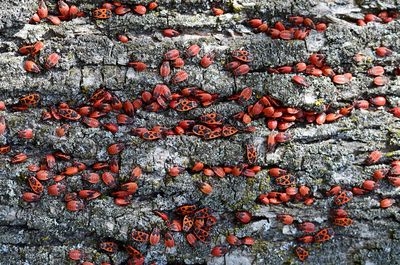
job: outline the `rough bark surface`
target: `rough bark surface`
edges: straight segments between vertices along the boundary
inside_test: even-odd
[[[129,257],[124,250],[108,256],[96,247],[100,241],[111,239],[122,243],[131,242],[130,233],[133,228],[150,231],[155,226],[166,228],[152,210],[170,210],[188,202],[213,208],[219,220],[212,232],[211,243],[190,247],[181,233],[175,233],[176,247],[168,250],[161,244],[154,246],[137,245],[146,256],[146,263],[171,264],[300,264],[294,254],[295,238],[301,235],[294,225],[285,226],[275,219],[277,214],[290,213],[297,222],[312,221],[320,228],[331,226],[332,197],[325,197],[325,191],[336,184],[349,188],[360,185],[377,169],[400,157],[400,120],[384,110],[357,110],[336,122],[322,125],[299,124],[289,129],[292,139],[271,153],[266,152],[265,143],[270,131],[261,118],[251,123],[258,129],[252,134],[239,134],[227,139],[204,141],[197,137],[184,135],[170,137],[150,143],[128,133],[129,125],[114,135],[104,130],[73,123],[66,137],[55,137],[54,130],[60,121],[41,122],[42,109],[62,101],[78,107],[98,86],[104,86],[124,100],[136,97],[144,90],[152,90],[155,85],[165,81],[157,74],[162,56],[169,49],[176,48],[182,51],[194,42],[202,47],[200,55],[210,51],[216,52],[216,62],[206,70],[198,66],[200,56],[187,61],[184,68],[190,75],[185,85],[197,86],[209,92],[229,96],[247,86],[252,86],[257,96],[268,94],[282,101],[284,105],[319,111],[327,104],[334,108],[340,108],[358,99],[384,95],[392,108],[400,103],[400,76],[390,76],[389,85],[373,87],[367,71],[372,65],[383,65],[388,73],[400,65],[400,19],[387,24],[372,23],[360,28],[353,22],[368,12],[400,9],[399,1],[305,1],[258,1],[252,0],[228,1],[222,5],[230,12],[218,17],[209,12],[213,1],[160,1],[158,10],[142,16],[131,14],[100,21],[85,17],[63,22],[59,27],[43,23],[35,25],[26,23],[38,7],[35,0],[2,1],[0,12],[0,99],[9,104],[15,103],[19,97],[33,91],[40,93],[42,97],[39,107],[22,112],[0,111],[0,115],[6,118],[8,128],[7,135],[0,136],[0,145],[12,144],[12,153],[0,157],[0,264],[75,264],[68,259],[68,249],[81,248],[88,254],[87,259],[97,264],[105,261],[123,265]],[[117,207],[110,196],[104,196],[87,204],[84,210],[76,213],[67,212],[62,199],[44,195],[38,203],[24,203],[20,196],[26,189],[27,165],[39,162],[45,154],[58,150],[70,154],[74,159],[88,164],[109,159],[106,149],[108,144],[125,141],[127,147],[120,156],[121,169],[120,178],[127,178],[133,166],[140,166],[144,171],[132,204],[126,207]],[[309,264],[400,264],[400,191],[383,180],[378,189],[364,196],[356,196],[346,207],[355,223],[349,228],[335,228],[335,239],[323,244],[310,245]],[[184,173],[173,179],[166,176],[166,169],[174,165],[189,167],[197,160],[209,165],[234,164],[245,162],[245,144],[253,141],[258,151],[258,164],[264,168],[253,178],[238,177],[208,178],[214,190],[209,196],[203,195],[194,184],[206,177],[199,174]],[[264,34],[253,34],[244,22],[249,18],[260,17],[271,25],[292,15],[302,15],[327,21],[330,25],[325,33],[312,31],[305,41],[274,40]],[[304,62],[314,51],[325,54],[329,65],[337,72],[351,72],[354,78],[348,85],[335,86],[328,77],[307,77],[312,86],[302,88],[290,82],[293,75],[272,75],[266,72],[267,68]],[[277,165],[288,170],[298,178],[298,183],[309,186],[316,200],[312,206],[296,203],[263,206],[255,203],[257,195],[279,189],[268,176],[267,168]],[[135,115],[132,127],[173,126],[180,120],[193,118],[215,110],[227,117],[245,108],[232,101],[226,101],[183,114],[172,110],[155,113],[140,111]],[[41,58],[53,52],[61,54],[60,64],[50,71],[36,75],[26,73],[23,68],[24,57],[17,53],[19,46],[40,40],[46,43]],[[253,54],[252,71],[248,75],[234,79],[223,67],[233,49],[244,48]],[[211,247],[225,242],[225,235],[233,232],[239,236],[253,236],[257,243],[251,247],[242,246],[233,248],[223,257],[211,257]],[[250,224],[241,225],[234,221],[234,212],[241,209],[250,210],[255,218]],[[376,166],[366,166],[362,163],[372,150],[381,150],[385,155]],[[85,188],[80,175],[66,178],[69,192]],[[139,73],[125,66],[131,60],[145,61],[149,67],[147,71]],[[101,1],[72,1],[86,13],[101,5]],[[393,56],[382,58],[375,57],[374,49],[380,45],[394,50]],[[34,139],[27,141],[15,137],[18,131],[28,128],[35,130]],[[163,37],[160,31],[166,28],[178,28],[182,35],[173,39]],[[10,164],[10,158],[21,151],[30,157],[24,164]],[[387,196],[398,200],[390,209],[379,209],[379,201]],[[115,36],[123,31],[131,40],[126,45],[118,42]],[[354,63],[353,56],[360,51],[368,58],[362,63]],[[56,1],[47,1],[50,9],[54,9]],[[56,163],[61,170],[68,162]],[[183,86],[170,85],[173,92]],[[96,189],[105,190],[100,184]]]

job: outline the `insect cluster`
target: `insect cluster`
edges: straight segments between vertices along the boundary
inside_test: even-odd
[[[130,99],[127,95],[120,96],[105,87],[98,88],[87,98],[78,102],[54,102],[47,106],[41,103],[41,94],[34,92],[23,96],[14,104],[0,103],[0,111],[26,112],[39,107],[44,107],[40,122],[54,125],[54,136],[68,138],[71,126],[81,126],[107,131],[112,139],[105,149],[109,160],[101,161],[83,162],[60,150],[55,150],[42,156],[38,163],[31,163],[25,166],[30,175],[24,177],[25,183],[21,197],[25,203],[39,203],[45,195],[60,198],[65,202],[65,209],[76,214],[81,211],[92,201],[104,197],[112,197],[116,206],[127,207],[134,202],[143,173],[141,167],[133,165],[129,177],[121,173],[122,154],[132,143],[113,139],[114,135],[121,132],[130,134],[145,141],[161,141],[167,137],[185,135],[207,141],[228,138],[240,133],[253,134],[258,129],[251,123],[263,118],[265,122],[264,131],[269,129],[262,146],[250,140],[244,145],[244,162],[232,161],[222,164],[207,164],[197,160],[188,167],[176,164],[166,169],[166,176],[174,178],[184,173],[191,176],[200,175],[203,179],[193,183],[203,198],[210,198],[216,193],[208,178],[215,177],[216,179],[242,177],[256,179],[259,173],[267,172],[270,189],[261,191],[252,199],[258,207],[281,206],[275,220],[286,226],[296,226],[294,253],[301,262],[307,260],[312,245],[325,243],[333,238],[336,232],[357,222],[345,208],[356,196],[370,195],[382,185],[400,187],[400,161],[388,158],[379,150],[372,151],[361,165],[368,168],[382,162],[370,178],[357,185],[335,185],[326,190],[306,184],[300,176],[276,165],[267,167],[260,164],[259,150],[272,154],[279,145],[293,140],[288,130],[294,126],[319,125],[335,122],[352,115],[354,109],[373,111],[382,110],[392,113],[394,117],[400,118],[400,106],[390,108],[385,96],[377,95],[348,102],[341,108],[326,105],[319,111],[287,105],[269,94],[259,95],[250,87],[245,87],[229,96],[222,96],[191,85],[191,73],[184,66],[193,61],[202,71],[213,65],[220,65],[219,54],[215,51],[204,51],[201,43],[191,42],[183,52],[174,48],[165,51],[156,70],[164,81]],[[234,232],[227,232],[223,239],[227,243],[215,244],[219,224],[225,222],[244,227],[256,220],[250,207],[224,213],[196,202],[170,209],[154,210],[154,215],[162,219],[163,223],[132,228],[126,242],[108,239],[97,244],[99,250],[110,255],[122,251],[129,255],[128,264],[145,264],[147,250],[163,241],[166,249],[177,247],[178,238],[183,237],[193,249],[200,244],[211,245],[210,254],[215,257],[221,257],[238,247],[253,247],[259,238],[248,236],[239,236]],[[336,74],[333,68],[327,64],[325,54],[315,53],[309,56],[308,63],[300,62],[266,69],[267,74],[289,74],[294,84],[308,88],[312,84],[303,76],[329,77],[334,84],[343,86],[350,83],[353,77],[351,73]],[[286,40],[305,40],[313,29],[323,34],[328,28],[326,23],[299,16],[291,16],[285,23],[278,21],[271,28],[263,19],[254,18],[246,22],[258,33],[265,33],[272,38]],[[106,3],[91,12],[91,17],[98,20],[131,14],[142,16],[158,8],[158,2],[127,4],[115,1]],[[52,53],[40,64],[39,54],[45,45],[42,41],[20,47],[19,53],[28,57],[23,66],[27,73],[36,73],[56,67],[61,57],[58,53]],[[45,18],[54,25],[86,15],[75,6],[62,1],[57,2],[57,15],[50,15],[44,0],[39,0],[37,12],[31,19],[29,23],[38,23]],[[230,77],[236,79],[249,73],[255,54],[244,48],[226,52],[228,60],[221,69],[225,69]],[[289,204],[301,204],[305,207],[310,207],[320,200],[328,200],[330,209],[327,222],[319,226],[312,220],[305,220],[283,209]],[[8,157],[11,164],[25,164],[32,158],[28,152],[15,153],[9,124],[5,116],[0,115],[0,136],[4,135],[7,143],[0,147],[0,154]],[[180,119],[171,129],[158,124],[150,128],[136,126],[136,116],[141,112],[162,112],[172,111]],[[384,66],[376,65],[366,70],[374,85],[379,87],[389,84],[389,76],[400,75],[398,67],[391,74]],[[361,26],[369,22],[388,23],[397,18],[398,13],[385,11],[376,15],[368,14],[356,23]],[[215,110],[207,111],[208,107],[223,102],[237,105],[243,110],[227,117]],[[71,249],[68,254],[71,260],[90,265],[90,255],[81,249]],[[132,60],[125,67],[131,67],[137,72],[145,72],[151,68],[145,61]],[[15,136],[28,142],[35,138],[36,132],[31,128],[18,131]],[[392,197],[380,196],[379,208],[388,209],[397,201]],[[378,59],[390,56],[395,52],[384,46],[374,49]],[[164,29],[163,34],[167,37],[178,37],[181,33],[173,29]],[[79,180],[82,188],[77,189],[68,185],[68,179]],[[216,16],[224,15],[224,9],[214,6],[210,11]],[[367,59],[360,53],[353,58],[356,63],[363,64]],[[121,43],[129,43],[129,38],[122,34],[117,37]],[[191,116],[193,110],[201,111],[201,115]]]
[[[73,5],[69,6],[65,1],[61,0],[57,1],[57,11],[52,15],[49,14],[49,11],[47,6],[45,0],[38,0],[38,8],[36,13],[30,19],[29,23],[34,24],[38,23],[43,20],[47,20],[49,22],[54,25],[60,25],[62,21],[68,21],[78,17],[82,17],[85,16],[84,12],[80,11],[77,6]]]
[[[147,6],[140,4],[123,4],[117,0],[112,2],[108,2],[103,4],[101,8],[98,8],[92,11],[92,16],[94,19],[103,20],[112,18],[113,14],[120,16],[122,16],[133,13],[137,15],[141,16],[145,15],[149,11],[153,11],[157,9],[158,5],[157,1],[149,2]],[[169,38],[175,37],[181,35],[178,31],[169,28],[162,31],[162,32],[165,37],[171,37]],[[126,35],[120,34],[117,39],[123,43],[127,43],[129,40]]]
[[[75,212],[84,209],[85,205],[90,201],[98,198],[102,195],[108,195],[114,197],[115,204],[119,206],[126,206],[130,204],[132,199],[133,194],[137,191],[138,187],[137,181],[142,173],[140,167],[134,167],[128,179],[122,182],[119,176],[119,162],[117,158],[113,156],[108,162],[98,162],[88,167],[84,163],[77,161],[71,161],[71,156],[59,151],[45,156],[40,164],[28,164],[27,169],[33,175],[27,178],[28,187],[32,190],[22,193],[22,199],[27,202],[38,202],[44,194],[45,186],[45,182],[47,185],[47,195],[52,196],[63,196],[68,211]],[[66,178],[75,178],[80,176],[84,188],[78,191],[69,189],[66,183]],[[12,158],[12,163],[23,163],[28,157],[22,153]],[[119,153],[113,151],[117,148],[115,144],[108,148],[110,155],[116,155]],[[60,171],[55,170],[58,163],[68,165]],[[101,183],[106,186],[102,187]]]
[[[234,76],[238,76],[245,75],[251,70],[249,65],[248,65],[252,60],[253,59],[251,54],[247,51],[243,50],[236,50],[232,52],[231,56],[233,60],[225,65],[225,69],[229,71],[231,71]]]
[[[311,18],[307,18],[300,16],[291,16],[286,23],[287,25],[280,21],[275,22],[274,26],[268,26],[268,24],[261,19],[255,18],[248,20],[247,23],[251,27],[256,30],[257,33],[265,33],[274,39],[291,40],[304,40],[309,34],[311,30],[315,30],[319,32],[324,32],[327,28],[326,23],[321,22],[315,23]]]
[[[154,214],[159,217],[164,221],[163,233],[160,228],[156,227],[149,233],[135,229],[130,233],[131,243],[123,245],[112,241],[104,241],[99,244],[99,248],[100,250],[111,254],[117,252],[119,248],[124,248],[131,258],[126,262],[129,264],[144,264],[145,257],[139,249],[158,245],[163,237],[165,248],[173,248],[175,245],[174,233],[184,233],[186,241],[190,246],[194,247],[200,242],[206,244],[208,244],[210,240],[210,231],[217,222],[217,218],[211,213],[213,213],[212,209],[206,207],[200,208],[196,205],[183,205],[171,211],[165,212],[155,210]],[[84,260],[87,258],[83,251],[79,249],[71,249],[69,253],[69,258],[72,260]],[[243,241],[249,245],[249,239]]]
[[[151,11],[157,8],[158,6],[157,2],[152,2],[148,3],[147,7],[141,4],[121,4],[123,3],[116,1],[112,1],[114,2],[108,2],[103,4],[101,8],[96,9],[92,11],[92,17],[96,19],[107,19],[111,18],[113,14],[121,16],[125,15],[129,13],[134,13],[138,15],[145,15],[149,9]]]
[[[399,17],[399,12],[393,11],[382,11],[377,14],[378,15],[371,13],[365,14],[363,19],[358,19],[356,20],[356,24],[359,26],[365,26],[369,23],[371,22],[380,23],[386,24],[393,21]]]
[[[331,77],[333,83],[342,85],[347,83],[351,81],[352,77],[351,73],[345,73],[340,75],[336,75],[333,70],[330,66],[326,65],[325,58],[324,54],[312,54],[307,60],[312,64],[307,64],[303,62],[299,62],[293,66],[283,66],[272,68],[267,69],[268,72],[274,74],[303,73],[307,75],[319,77],[324,76]],[[292,81],[296,84],[306,87],[310,86],[310,83],[302,76],[296,75],[292,77]]]
[[[396,160],[391,163],[390,168],[384,168],[375,170],[373,174],[373,180],[365,180],[360,187],[352,187],[351,190],[343,190],[341,186],[334,186],[324,194],[327,197],[333,197],[333,202],[330,210],[331,214],[330,223],[336,227],[347,227],[353,225],[353,220],[350,215],[344,208],[354,197],[368,194],[378,187],[378,181],[387,178],[392,186],[397,187],[400,185],[398,167],[399,162]],[[302,185],[296,187],[295,182],[295,177],[289,175],[286,170],[279,168],[269,168],[269,175],[275,179],[276,185],[283,186],[284,190],[274,190],[267,193],[259,195],[257,202],[266,205],[271,204],[276,205],[290,202],[295,203],[301,201],[308,206],[312,205],[315,201],[311,194],[309,187]],[[334,232],[333,228],[324,228],[313,235],[316,229],[315,224],[309,221],[298,222],[296,229],[304,234],[296,238],[296,241],[301,244],[321,243],[330,239],[334,236]],[[377,163],[382,157],[381,151],[374,151],[365,160],[365,165],[371,165]],[[277,219],[285,225],[291,225],[295,223],[295,217],[289,214],[278,214]],[[302,246],[295,247],[295,253],[302,262],[309,256],[307,249]],[[384,198],[380,200],[379,206],[384,209],[392,206],[395,200],[391,198]]]
[[[44,47],[44,43],[40,41],[37,42],[33,44],[23,46],[19,49],[19,53],[23,55],[27,55],[29,59],[24,62],[24,68],[27,72],[34,73],[40,73],[42,70],[38,63],[35,62],[40,61],[38,57],[40,52]],[[57,65],[60,58],[60,55],[56,53],[53,53],[49,55],[45,61],[44,65],[43,65],[46,70],[49,70]]]

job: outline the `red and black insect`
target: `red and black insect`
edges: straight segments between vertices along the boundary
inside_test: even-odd
[[[194,218],[201,219],[208,218],[212,213],[212,212],[211,208],[206,208],[208,207],[204,208],[203,208],[196,211],[194,215],[196,217]]]
[[[82,117],[76,111],[72,109],[67,109],[67,108],[65,109],[59,109],[58,111],[58,115],[59,115],[63,118],[69,120],[76,121],[80,119]]]
[[[114,242],[101,242],[99,245],[99,247],[100,249],[110,253],[114,253],[117,252],[118,248],[118,244]]]
[[[224,245],[220,246],[216,246],[212,249],[211,254],[213,256],[217,257],[221,257],[225,255],[228,251],[229,250],[227,246],[223,246]]]
[[[147,131],[143,133],[142,132],[141,138],[144,138],[142,139],[150,141],[160,139],[162,136],[160,132],[152,131]]]
[[[191,110],[198,107],[198,105],[197,101],[191,100],[186,98],[182,98],[177,101],[171,101],[170,106],[172,108],[178,111],[183,112]]]
[[[247,51],[243,50],[236,50],[232,51],[232,57],[235,59],[245,63],[251,62],[253,60],[253,56]]]
[[[193,246],[195,245],[197,240],[195,236],[191,233],[189,233],[186,235],[186,239],[189,244],[189,245]]]
[[[25,96],[19,99],[19,105],[29,107],[36,106],[38,103],[40,99],[40,95],[36,93],[34,93]]]
[[[209,134],[213,131],[211,129],[204,125],[194,125],[192,131],[195,135],[200,136],[206,136],[204,135]]]
[[[186,232],[187,232],[193,227],[194,223],[194,219],[193,215],[189,214],[187,215],[185,215],[183,219],[182,226],[182,230]]]
[[[334,225],[339,226],[345,227],[348,226],[352,225],[353,221],[351,218],[343,217],[339,217],[341,218],[334,218],[333,223]]]
[[[345,204],[349,202],[353,197],[353,193],[350,191],[344,191],[337,195],[337,196],[334,201],[336,205],[340,206]]]
[[[297,248],[296,246],[295,252],[297,256],[300,259],[298,260],[304,261],[308,258],[309,254],[307,250],[305,248],[298,246]]]
[[[132,246],[129,245],[125,247],[126,250],[130,256],[139,258],[143,256],[141,252]]]
[[[28,182],[33,192],[38,193],[36,194],[40,194],[44,191],[44,187],[43,186],[38,179],[32,176],[28,178]]]
[[[166,247],[171,248],[175,246],[175,242],[173,237],[171,233],[170,232],[166,232],[164,235],[164,243]]]
[[[205,140],[209,140],[218,138],[222,136],[222,132],[220,131],[223,131],[219,128],[217,129],[216,129],[212,131],[205,134],[204,133],[203,139]]]
[[[243,104],[250,99],[252,95],[252,91],[253,91],[251,87],[248,87],[244,88],[241,92],[238,97],[238,100],[240,104]]]
[[[228,137],[233,135],[237,133],[239,130],[234,127],[230,125],[224,125],[222,129],[222,136],[224,137]]]
[[[277,177],[275,180],[276,184],[282,186],[289,186],[295,183],[295,179],[296,180],[294,176],[290,175],[282,175],[284,176]]]
[[[176,209],[175,208],[175,213],[177,213],[179,215],[185,216],[193,213],[197,210],[197,206],[195,205],[185,205],[181,206]]]
[[[247,144],[246,147],[246,153],[247,159],[251,165],[256,163],[257,159],[257,153],[256,149],[253,144]]]
[[[138,242],[145,243],[149,240],[149,234],[145,232],[141,231],[133,230],[131,236],[132,234],[132,239]]]
[[[221,125],[223,122],[223,116],[214,112],[213,113],[205,114],[201,116],[199,118],[201,122],[207,125]]]
[[[213,226],[217,223],[217,218],[214,216],[211,215],[206,218],[205,227],[208,228],[212,227]]]
[[[112,13],[111,10],[104,8],[101,8],[93,10],[92,15],[94,18],[99,19],[108,19],[112,17]]]
[[[185,53],[187,57],[194,57],[199,53],[200,49],[200,47],[198,45],[194,44],[187,48],[187,49]]]
[[[209,233],[203,229],[196,227],[195,227],[193,231],[194,234],[201,242],[206,243],[209,241]]]
[[[160,229],[156,227],[157,228],[154,228],[150,235],[149,240],[149,241],[151,245],[157,245],[159,243],[160,239]]]
[[[334,235],[334,232],[332,228],[327,228],[320,230],[314,237],[314,241],[318,243],[321,243],[331,239]]]
[[[5,145],[7,146],[0,146],[0,154],[5,154],[11,151],[11,146],[9,145]]]
[[[182,231],[182,222],[178,220],[171,220],[173,221],[169,223],[168,228],[172,231],[178,232]]]

